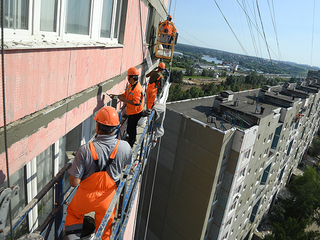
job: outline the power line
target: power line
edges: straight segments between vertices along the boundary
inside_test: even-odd
[[[267,40],[264,29],[262,20],[259,6],[258,1],[259,0],[256,0],[256,3],[259,16],[260,20],[263,33],[265,42],[266,44],[267,49],[268,53],[271,63],[271,64],[273,68],[273,65],[270,53],[269,48],[267,41]]]
[[[225,16],[220,8],[220,7],[217,2],[216,0],[214,0],[214,1],[223,17],[231,30],[233,34],[238,42],[244,53],[248,56],[249,56],[247,52],[243,46],[235,33],[232,28]]]
[[[262,33],[258,30],[260,29],[256,26],[259,24],[256,23],[255,25],[248,14],[239,1],[237,0],[237,1],[239,5],[247,16],[248,16],[250,21],[252,22],[254,27],[256,28],[258,34],[260,34],[260,35],[264,40],[267,47],[269,53],[269,49],[271,50],[278,60],[280,60],[279,58],[272,49],[267,42],[265,37],[265,33],[263,37]],[[262,21],[259,9],[258,8],[258,12],[260,17],[261,25],[262,23]],[[264,34],[264,29],[263,32]],[[269,55],[270,57],[270,54]]]
[[[268,4],[271,17],[273,26],[275,32],[277,44],[279,57],[280,57],[280,60],[282,60],[282,56],[281,55],[279,43],[278,38],[276,23],[276,20],[274,8],[273,0],[272,1],[272,12],[271,9],[270,5],[269,0],[267,0]]]
[[[181,30],[190,36],[194,38],[200,42],[204,44],[210,48],[212,48],[212,46],[210,46],[206,43],[192,35],[181,28],[180,27],[180,26],[175,25],[178,27],[176,28],[180,30],[179,31]],[[178,36],[181,37],[181,35]]]

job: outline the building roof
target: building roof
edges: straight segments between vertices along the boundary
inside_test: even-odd
[[[235,126],[242,128],[249,128],[254,125],[258,124],[261,119],[267,116],[276,114],[279,110],[280,107],[289,107],[293,106],[294,102],[300,101],[301,99],[297,97],[293,98],[281,91],[282,87],[279,86],[275,87],[271,87],[269,91],[266,91],[259,89],[234,93],[233,97],[233,99],[222,98],[221,95],[179,101],[166,104],[168,108],[204,123],[210,126],[224,131]],[[220,101],[219,108],[214,107],[214,101],[218,101]],[[262,91],[265,97],[261,97],[261,91]],[[232,93],[232,91],[223,91],[225,92]],[[260,97],[258,97],[260,92]]]

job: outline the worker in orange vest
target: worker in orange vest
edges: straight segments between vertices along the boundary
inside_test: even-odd
[[[127,110],[128,120],[127,127],[128,141],[131,147],[133,146],[136,140],[137,130],[136,130],[139,119],[141,118],[144,105],[144,95],[142,87],[138,80],[139,72],[136,68],[132,67],[128,69],[127,74],[129,85],[123,94],[119,95],[119,99],[127,104]],[[110,95],[112,99],[116,95]]]
[[[165,33],[167,34],[161,34],[160,39],[160,41],[164,43],[168,43],[171,44],[173,39],[173,36],[176,32],[177,31],[174,25],[171,21],[172,20],[172,16],[170,14],[165,21],[159,23],[160,28],[160,32]],[[172,47],[171,46],[166,44],[162,44],[164,45],[163,47],[168,49]],[[170,35],[167,35],[168,34]]]
[[[70,169],[69,183],[73,188],[80,184],[75,195],[72,200],[67,209],[67,214],[65,224],[66,239],[80,239],[80,237],[85,237],[82,230],[84,215],[91,212],[95,212],[95,225],[97,230],[108,208],[120,182],[120,176],[124,166],[132,163],[132,150],[127,142],[117,139],[115,133],[119,125],[119,119],[117,111],[109,105],[100,109],[95,116],[96,124],[96,131],[97,135],[95,141],[84,144],[77,150],[73,164]],[[111,234],[112,223],[115,215],[115,210],[114,210],[102,236],[102,239],[108,240]]]
[[[171,21],[172,20],[172,16],[170,14],[164,22],[161,22],[158,24],[162,25],[160,24],[164,23],[161,27],[160,31],[164,33],[172,34],[176,32],[176,29],[174,25]]]
[[[160,93],[163,86],[163,77],[161,73],[164,69],[165,71],[165,63],[163,62],[161,62],[158,66],[157,70],[154,70],[147,74],[146,77],[150,77],[149,82],[147,88],[147,112],[150,112],[154,104],[157,94],[159,94]]]

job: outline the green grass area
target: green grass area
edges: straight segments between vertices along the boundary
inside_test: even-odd
[[[175,67],[170,68],[173,70],[185,70],[183,71],[187,70],[185,68]]]
[[[211,77],[197,76],[184,76],[184,78],[188,78],[189,80],[189,78],[194,79],[213,79],[218,80],[215,78]]]

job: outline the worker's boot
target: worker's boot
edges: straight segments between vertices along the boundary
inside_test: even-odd
[[[82,231],[81,234],[81,240],[89,240],[94,239],[95,227],[95,221],[92,217],[88,216],[85,216],[84,218]]]

